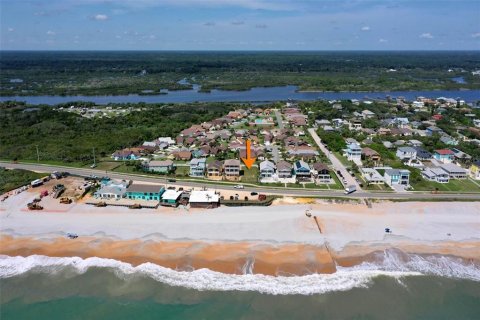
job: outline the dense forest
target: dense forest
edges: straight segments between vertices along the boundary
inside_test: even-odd
[[[93,156],[92,149],[95,148],[98,156],[102,157],[109,156],[114,151],[121,148],[134,146],[142,143],[146,140],[152,140],[161,136],[174,136],[182,130],[193,124],[198,124],[226,114],[230,110],[234,108],[234,104],[218,103],[178,105],[156,105],[134,104],[135,108],[141,108],[143,111],[134,111],[123,116],[95,118],[86,118],[76,114],[58,110],[49,106],[41,106],[29,107],[25,105],[13,103],[0,103],[0,159],[14,160],[18,159],[27,160],[37,160],[36,148],[38,145],[41,161],[49,160],[67,162],[91,162]],[[127,109],[130,105],[116,105]]]
[[[480,65],[480,55],[479,51],[465,52],[121,52],[117,51],[93,52],[25,52],[0,51],[0,95],[82,95],[158,94],[163,89],[175,90],[192,88],[192,84],[199,84],[204,92],[212,89],[243,90],[259,86],[298,85],[300,90],[336,91],[432,90],[441,89],[480,88],[480,77],[471,75]],[[466,83],[456,83],[455,77],[462,77]]]

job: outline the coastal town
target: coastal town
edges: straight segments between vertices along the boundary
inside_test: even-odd
[[[93,163],[91,169],[99,169],[104,165],[127,165],[134,169],[130,173],[164,180],[158,183],[135,181],[135,177],[128,179],[111,179],[107,167],[104,175],[93,175],[86,177],[89,181],[86,192],[71,199],[97,206],[124,206],[132,208],[182,207],[197,208],[215,208],[221,205],[270,205],[273,199],[268,192],[259,193],[248,187],[263,187],[278,190],[322,190],[352,195],[355,191],[406,194],[418,192],[439,193],[447,192],[472,193],[480,192],[480,161],[478,153],[471,155],[469,150],[476,150],[480,145],[480,114],[475,106],[464,101],[447,98],[429,99],[420,97],[410,102],[400,98],[383,101],[367,100],[321,101],[315,104],[290,102],[273,105],[238,108],[210,121],[196,124],[184,129],[176,136],[167,136],[115,151],[109,158]],[[111,117],[141,110],[113,110],[107,106]],[[87,110],[77,112],[75,106],[68,108],[58,108],[57,112],[76,112],[80,114],[92,114]],[[248,156],[257,160],[249,168],[241,161]],[[200,183],[201,187],[189,187],[188,182]],[[58,184],[53,184],[51,192],[55,193]]]

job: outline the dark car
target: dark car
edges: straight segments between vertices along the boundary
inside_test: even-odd
[[[254,196],[259,194],[256,192],[251,192],[251,196]]]
[[[171,183],[175,183],[176,181],[176,179],[168,179],[167,181]]]

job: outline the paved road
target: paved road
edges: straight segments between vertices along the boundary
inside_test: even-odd
[[[274,110],[274,111],[277,121],[277,122],[279,129],[284,129],[284,125],[282,116],[279,110],[277,109]]]
[[[258,186],[246,186],[245,189],[267,194],[287,196],[311,196],[334,197],[357,198],[394,199],[424,199],[428,198],[437,199],[449,199],[453,198],[471,200],[480,200],[480,194],[448,194],[412,193],[388,193],[361,191],[345,196],[341,190],[289,189]],[[11,169],[15,168],[41,172],[67,171],[74,175],[85,176],[94,175],[103,176],[107,173],[103,170],[76,168],[37,164],[17,164],[0,161],[0,166]],[[107,172],[108,176],[115,179],[119,179],[134,180],[140,182],[167,183],[166,179],[133,174]],[[167,184],[172,185],[194,187],[206,187],[219,190],[234,190],[233,185],[213,184],[209,184],[198,182],[177,181],[179,182]]]
[[[352,185],[356,186],[357,190],[361,190],[360,186],[356,181],[354,177],[349,173],[346,168],[338,158],[326,148],[324,144],[322,143],[320,138],[316,132],[314,128],[309,128],[308,131],[320,149],[331,161],[333,166],[336,171],[340,171],[343,176],[347,182],[346,184],[347,186]]]

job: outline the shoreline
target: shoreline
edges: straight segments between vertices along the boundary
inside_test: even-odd
[[[284,243],[278,244],[255,242],[185,241],[178,241],[143,239],[114,239],[106,237],[87,236],[73,240],[62,237],[43,237],[14,236],[3,233],[0,237],[1,244],[0,254],[10,256],[24,256],[39,255],[53,257],[79,257],[84,259],[94,257],[117,260],[136,266],[149,262],[164,267],[179,271],[190,271],[204,269],[223,273],[240,275],[252,273],[273,276],[300,276],[312,274],[333,274],[340,268],[354,267],[366,263],[379,263],[387,251],[394,251],[406,259],[408,255],[431,256],[439,256],[460,259],[465,263],[480,265],[480,241],[476,240],[457,242],[441,242],[429,243],[417,241],[401,241],[397,243],[361,243],[348,245],[338,252],[325,245],[298,244]]]

